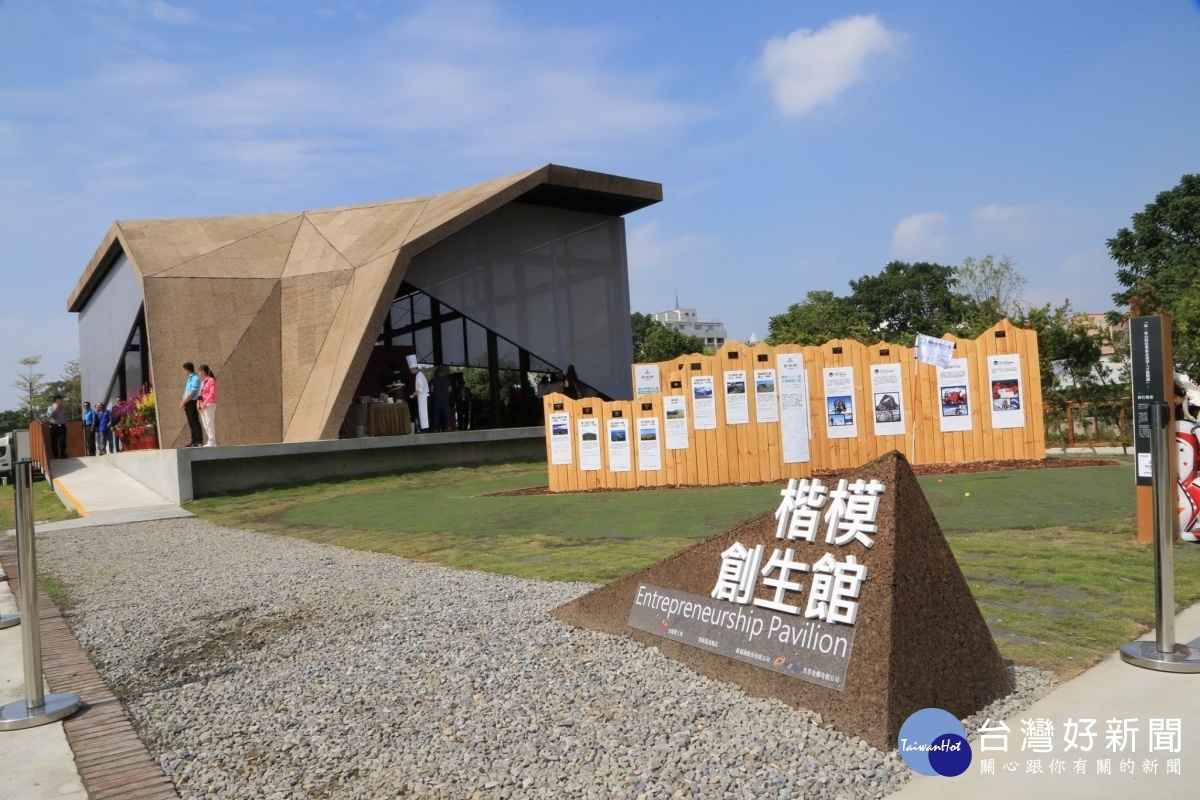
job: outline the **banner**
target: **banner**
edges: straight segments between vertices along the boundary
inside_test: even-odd
[[[941,367],[949,366],[956,345],[952,342],[918,333],[915,349],[917,362],[931,364]]]
[[[871,376],[872,398],[874,413],[874,431],[876,436],[905,435],[905,417],[903,397],[902,365],[895,363],[873,365],[870,369]]]
[[[637,425],[639,437],[638,460],[638,468],[643,471],[653,471],[661,469],[661,450],[659,440],[659,420],[655,417],[642,417],[637,420]]]
[[[725,371],[724,375],[725,397],[725,421],[727,425],[749,424],[748,402],[745,371]]]
[[[691,382],[693,405],[693,429],[698,430],[704,430],[717,429],[714,392],[714,382],[712,376],[693,376]]]
[[[778,394],[775,370],[771,369],[754,370],[754,385],[756,404],[756,421],[762,423],[779,421]]]
[[[645,394],[655,394],[661,391],[660,369],[658,364],[639,364],[634,366],[635,376],[635,395],[639,397]]]
[[[551,464],[556,465],[572,465],[572,448],[570,434],[570,413],[550,413],[547,424],[550,432],[551,450]]]
[[[963,358],[950,359],[948,367],[936,367],[939,404],[940,431],[945,432],[971,431],[972,427],[970,411],[969,385],[967,360]]]
[[[580,469],[586,471],[597,471],[601,469],[601,455],[599,437],[599,421],[592,417],[578,419]]]
[[[783,463],[805,463],[811,461],[810,446],[809,407],[807,381],[803,355],[799,353],[777,355],[777,364],[779,387],[780,423]]]
[[[823,370],[825,395],[825,415],[828,439],[857,438],[858,432],[855,404],[855,393],[853,367],[831,367]]]
[[[689,445],[687,414],[685,397],[681,395],[667,395],[662,398],[665,421],[664,425],[667,450],[687,449]]]
[[[628,472],[632,470],[631,461],[631,452],[628,433],[628,420],[621,418],[608,419],[607,425],[608,433],[608,455],[609,471],[614,472]]]
[[[988,356],[988,383],[991,396],[991,420],[993,429],[1008,428],[1022,428],[1025,424],[1024,404],[1025,400],[1021,377],[1020,354]]]

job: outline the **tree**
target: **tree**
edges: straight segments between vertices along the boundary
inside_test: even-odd
[[[807,293],[804,301],[794,304],[783,314],[771,317],[768,323],[768,343],[774,345],[789,343],[804,345],[820,345],[832,339],[853,339],[865,342],[869,336],[867,318],[848,298],[838,297],[828,290],[812,290]]]
[[[68,420],[82,419],[82,401],[81,374],[78,360],[70,360],[64,367],[61,377],[57,380],[46,383],[41,393],[39,400],[40,406],[45,407],[50,405],[54,396],[60,393],[64,398],[64,403],[68,413]]]
[[[20,408],[24,415],[26,423],[31,422],[35,416],[44,409],[44,404],[39,405],[45,385],[43,381],[44,373],[33,372],[41,360],[41,356],[29,356],[18,361],[26,369],[12,385],[20,394]]]
[[[958,291],[972,304],[978,308],[981,315],[987,321],[986,328],[1005,317],[1016,318],[1022,314],[1022,291],[1026,283],[1026,278],[1016,270],[1016,265],[1010,257],[1004,255],[998,262],[989,254],[980,260],[968,257],[953,273]]]
[[[651,363],[669,360],[685,354],[708,352],[703,338],[687,335],[668,327],[650,316],[636,312],[631,315],[633,335],[634,363]]]
[[[852,292],[849,300],[866,318],[869,331],[874,338],[910,346],[919,332],[936,337],[950,331],[960,332],[968,315],[969,305],[966,299],[954,289],[956,282],[954,268],[926,262],[910,263],[895,261],[888,264],[880,274],[850,281]]]
[[[16,430],[28,428],[28,416],[23,410],[7,410],[0,412],[0,435]]]
[[[1132,216],[1132,228],[1122,228],[1107,243],[1112,258],[1118,263],[1117,280],[1126,289],[1112,296],[1116,303],[1129,306],[1132,315],[1168,314],[1173,318],[1173,343],[1175,359],[1181,370],[1194,376],[1200,373],[1200,174],[1183,175],[1177,186],[1158,195],[1154,202]]]

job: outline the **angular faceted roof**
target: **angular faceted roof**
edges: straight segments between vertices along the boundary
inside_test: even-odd
[[[221,379],[222,393],[238,392],[239,402],[221,407],[222,443],[301,441],[335,437],[347,403],[411,258],[512,200],[621,216],[662,200],[661,184],[552,165],[548,165],[443,194],[306,212],[208,218],[122,221],[114,223],[80,278],[67,304],[70,311],[80,312],[122,251],[142,284],[148,337],[157,386],[164,397],[173,396],[183,361],[210,364]],[[176,403],[159,403],[160,436],[164,447],[180,446],[187,425]]]

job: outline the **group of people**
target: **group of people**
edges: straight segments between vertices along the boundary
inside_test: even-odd
[[[86,400],[83,404],[83,414],[82,419],[85,435],[85,449],[88,456],[101,455],[118,452],[114,434],[114,421],[112,417],[111,408],[101,401],[93,408]],[[55,444],[55,426],[51,415],[51,444],[53,452]],[[119,402],[119,398],[114,398],[112,406]],[[60,398],[55,397],[56,404]],[[65,451],[65,434],[64,437],[64,453]]]
[[[453,420],[451,408],[451,397],[454,390],[445,366],[440,366],[435,369],[432,381],[428,380],[418,367],[416,355],[406,356],[409,368],[415,379],[414,388],[410,397],[416,404],[417,412],[413,419],[415,432],[447,432],[452,430]],[[429,405],[431,397],[433,402],[433,415],[431,424]]]
[[[185,383],[180,408],[184,410],[190,431],[190,442],[186,447],[210,447],[217,446],[215,427],[215,420],[217,404],[217,383],[215,375],[207,364],[200,364],[199,374],[195,369],[193,362],[188,361],[182,365],[185,375]]]

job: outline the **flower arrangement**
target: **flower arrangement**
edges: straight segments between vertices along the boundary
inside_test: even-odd
[[[156,429],[156,405],[154,389],[141,392],[134,398],[116,403],[111,410],[113,424],[116,430],[131,436],[140,436],[146,433],[153,433]]]

